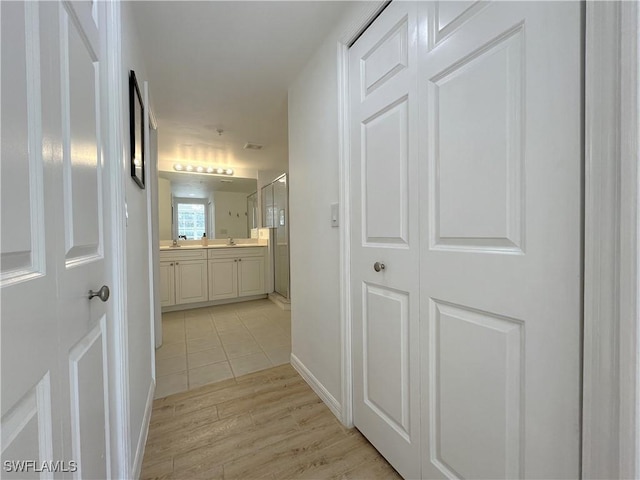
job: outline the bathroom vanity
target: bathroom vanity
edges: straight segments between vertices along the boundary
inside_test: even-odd
[[[224,245],[169,247],[160,247],[160,301],[163,311],[169,311],[261,298],[266,297],[267,247],[254,244],[247,245]]]

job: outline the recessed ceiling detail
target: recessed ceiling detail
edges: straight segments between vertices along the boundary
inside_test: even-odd
[[[247,142],[243,147],[244,149],[249,150],[261,150],[263,147],[263,145],[255,143]]]

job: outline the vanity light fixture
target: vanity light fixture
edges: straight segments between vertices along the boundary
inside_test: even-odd
[[[234,174],[234,169],[226,169],[218,167],[207,167],[201,166],[183,165],[178,163],[173,166],[174,170],[179,171],[184,171],[188,172],[213,174],[224,175],[230,176]]]

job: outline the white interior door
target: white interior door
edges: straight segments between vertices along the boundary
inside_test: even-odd
[[[429,448],[423,454],[423,477],[490,478],[578,478],[580,441],[580,367],[582,227],[582,4],[578,2],[438,2],[421,5],[428,29],[421,32],[420,77],[422,150],[420,204],[426,207],[421,213],[422,366],[424,440]]]
[[[392,3],[350,49],[352,237],[352,285],[355,424],[406,478],[577,478],[579,474],[580,359],[582,228],[582,5],[576,2],[454,2]],[[387,267],[376,274],[371,266],[377,260]]]
[[[417,96],[417,7],[415,3],[393,1],[350,49],[349,63],[351,108],[351,190],[352,199],[351,262],[353,325],[354,421],[356,426],[405,478],[420,477],[419,354],[419,275]],[[380,271],[373,269],[377,261]]]
[[[107,354],[107,309],[99,297],[89,301],[88,292],[109,283],[104,267],[109,251],[104,242],[104,161],[102,144],[104,121],[101,93],[97,7],[93,2],[19,2],[2,4],[2,191],[2,460],[66,461],[60,468],[71,469],[70,461],[77,462],[73,478],[110,478]]]

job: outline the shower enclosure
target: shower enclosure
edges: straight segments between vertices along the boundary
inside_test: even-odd
[[[262,208],[262,217],[263,227],[273,228],[275,233],[274,248],[274,287],[275,291],[284,297],[289,298],[290,289],[289,282],[289,241],[288,218],[288,190],[287,173],[275,179],[272,183],[263,187],[261,192]]]
[[[247,226],[250,237],[251,234],[251,230],[258,228],[258,192],[255,192],[248,196],[247,197]]]

